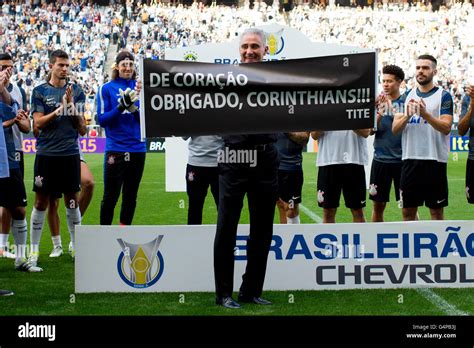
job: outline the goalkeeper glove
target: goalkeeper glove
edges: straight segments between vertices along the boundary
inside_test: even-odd
[[[130,90],[132,89],[128,88],[124,91],[120,90],[120,95],[118,109],[122,112],[126,109],[130,112],[134,112],[138,110],[138,109],[134,104],[139,98],[137,92],[134,90]]]

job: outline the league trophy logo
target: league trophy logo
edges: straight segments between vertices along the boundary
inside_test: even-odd
[[[164,266],[163,258],[158,249],[163,238],[163,234],[153,240],[145,244],[135,244],[129,243],[121,239],[117,239],[118,242],[122,249],[122,251],[119,256],[117,266],[119,274],[122,280],[128,285],[135,288],[146,288],[155,284],[160,278],[163,272]]]
[[[266,38],[267,44],[269,48],[269,55],[276,55],[280,53],[283,49],[285,44],[282,36],[284,29],[280,29],[279,31],[271,33],[267,32],[264,34],[266,34]]]

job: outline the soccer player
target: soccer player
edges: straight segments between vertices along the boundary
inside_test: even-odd
[[[217,208],[218,206],[219,194],[218,171],[218,159],[219,151],[222,151],[223,141],[221,137],[217,136],[196,136],[191,138],[188,147],[189,153],[186,171],[186,189],[189,201],[188,206],[188,225],[198,225],[202,224],[202,214],[205,200],[209,186]]]
[[[431,220],[444,220],[444,209],[448,204],[447,164],[449,147],[449,140],[453,117],[453,103],[451,95],[441,88],[434,85],[433,79],[437,72],[437,61],[432,55],[420,55],[416,61],[416,75],[417,87],[407,93],[406,102],[406,112],[396,114],[392,128],[395,134],[402,133],[402,169],[400,183],[400,194],[402,205],[403,221],[412,221],[416,219],[418,208],[424,204],[430,209]]]
[[[141,141],[138,100],[140,85],[137,81],[133,55],[127,51],[121,51],[117,56],[112,76],[112,80],[100,87],[97,96],[97,110],[99,122],[106,132],[106,150],[104,158],[104,193],[101,205],[100,220],[100,225],[112,225],[115,206],[122,190],[122,204],[120,214],[120,225],[131,225],[135,211],[137,194],[144,168],[146,153],[146,143]]]
[[[237,230],[245,194],[247,194],[250,218],[250,234],[247,244],[247,266],[240,289],[238,297],[239,302],[250,303],[260,305],[271,305],[271,301],[261,298],[265,276],[267,262],[273,231],[273,220],[276,202],[278,197],[278,153],[274,144],[276,140],[276,134],[255,134],[253,135],[228,135],[223,137],[225,146],[230,150],[239,151],[248,151],[256,155],[256,163],[228,163],[224,161],[219,164],[219,200],[217,228],[214,244],[214,270],[216,290],[216,304],[232,309],[237,309],[242,306],[232,298],[234,275],[234,252]],[[258,29],[248,29],[241,35],[239,48],[241,63],[251,63],[260,62],[268,51],[268,47],[265,43],[265,35],[263,31]]]
[[[392,134],[392,126],[394,115],[399,110],[403,110],[406,95],[400,94],[400,86],[403,81],[405,76],[403,70],[399,67],[395,65],[388,65],[383,67],[383,75],[382,79],[383,87],[383,94],[378,98],[377,127],[375,132],[374,149],[374,158],[372,163],[369,190],[369,199],[373,200],[372,222],[383,222],[386,205],[389,201],[392,182],[394,186],[396,200],[400,201],[399,189],[402,161],[401,134]]]
[[[26,113],[22,112],[16,115],[18,116],[11,120],[3,122],[3,126],[6,132],[12,133],[15,149],[14,156],[15,166],[19,164],[22,179],[24,176],[24,160],[22,148],[22,133],[28,133],[30,130],[30,123]],[[11,221],[11,216],[9,210],[1,207],[1,213],[2,229],[0,235],[0,257],[6,257],[15,258],[15,256],[9,253],[7,249],[7,244]],[[18,105],[18,107],[26,111],[25,106],[25,101],[22,93],[19,87],[8,79],[5,87],[12,98]],[[9,53],[0,53],[0,68],[2,71],[13,67],[13,60]]]
[[[47,215],[48,224],[50,228],[51,237],[53,245],[53,249],[49,256],[53,258],[59,257],[63,254],[63,250],[60,232],[60,218],[58,213],[59,205],[59,201],[62,195],[59,194],[58,197],[50,196]],[[92,198],[94,186],[94,179],[92,174],[85,161],[80,145],[79,138],[78,141],[79,152],[81,164],[81,189],[78,200],[79,208],[81,215],[81,221],[89,205]],[[33,128],[35,137],[38,138],[40,131],[35,125]],[[72,240],[69,244],[69,253],[73,252]]]
[[[53,258],[60,257],[63,253],[62,243],[60,233],[60,218],[58,213],[59,205],[59,201],[62,195],[58,195],[58,197],[51,196],[48,208],[47,218],[53,245],[53,249],[49,256]],[[92,198],[94,186],[94,179],[92,173],[87,165],[81,150],[79,139],[78,140],[79,152],[81,164],[81,189],[78,200],[79,208],[81,215],[81,220],[83,218]],[[34,134],[37,139],[40,132],[38,128],[34,125]],[[69,244],[69,253],[72,253],[73,249],[72,241]]]
[[[291,133],[279,133],[276,144],[278,150],[280,163],[279,161],[278,178],[279,200],[276,202],[279,210],[281,224],[300,224],[299,209],[299,205],[302,199],[303,174],[302,163],[302,153],[304,146],[309,141],[309,132],[293,132]]]
[[[466,89],[466,94],[463,98],[461,112],[459,117],[458,130],[459,135],[463,136],[469,132],[469,152],[466,167],[466,186],[465,190],[467,199],[470,204],[474,204],[474,134],[474,122],[473,118],[474,112],[474,85],[469,85]]]
[[[39,272],[43,270],[25,259],[26,253],[27,227],[25,207],[27,201],[26,196],[26,192],[19,164],[19,159],[15,154],[15,146],[13,136],[12,123],[1,130],[0,145],[0,205],[6,208],[9,212],[12,218],[12,228],[16,249],[15,269],[28,272]],[[11,96],[6,87],[11,76],[12,67],[9,67],[0,73],[0,113],[1,119],[7,121],[12,119],[16,122],[23,122],[23,119],[28,118],[26,112],[22,110],[18,111],[18,104]],[[7,158],[5,162],[5,153]]]
[[[366,182],[364,165],[368,165],[368,152],[366,139],[370,133],[370,129],[360,129],[358,130],[328,131],[314,131],[310,133],[314,140],[318,140],[318,150],[317,163],[318,169],[317,190],[317,197],[318,205],[323,208],[323,223],[336,223],[336,214],[340,199],[341,191],[343,192],[346,207],[350,209],[353,217],[353,222],[365,222],[364,208],[366,205]]]
[[[68,75],[70,63],[68,54],[61,50],[56,50],[51,53],[49,62],[50,72],[48,79],[33,89],[31,100],[31,113],[33,117],[35,126],[40,130],[37,142],[37,154],[35,159],[34,178],[35,203],[31,216],[31,247],[30,260],[35,266],[39,255],[39,245],[43,228],[46,210],[52,198],[63,196],[66,209],[66,218],[71,240],[71,256],[74,257],[75,226],[81,224],[81,216],[78,205],[78,193],[80,189],[80,159],[77,139],[79,134],[85,134],[86,130],[85,123],[82,113],[84,109],[85,94],[79,85],[68,83]]]

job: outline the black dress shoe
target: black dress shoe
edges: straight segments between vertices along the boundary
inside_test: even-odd
[[[239,295],[238,300],[239,302],[246,303],[251,303],[259,305],[272,305],[272,302],[259,297],[248,297]]]
[[[241,308],[240,304],[235,301],[232,297],[228,296],[229,297],[217,297],[216,299],[216,303],[217,305],[221,305],[226,308],[233,309],[237,309]]]

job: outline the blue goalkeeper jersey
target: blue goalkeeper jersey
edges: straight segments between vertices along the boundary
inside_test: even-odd
[[[118,78],[105,84],[99,88],[97,95],[97,112],[100,125],[105,129],[106,135],[106,151],[119,152],[146,152],[146,143],[141,141],[139,111],[131,113],[126,110],[121,112],[118,108],[120,97],[120,91],[125,91],[127,88],[134,89],[137,81],[133,79],[129,80]],[[140,106],[137,101],[135,106]]]

